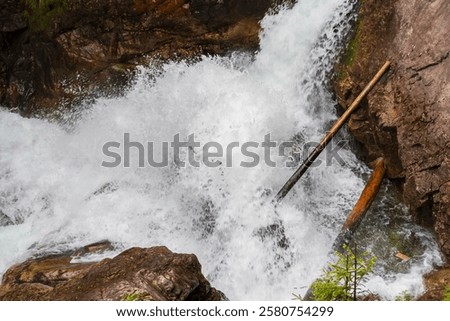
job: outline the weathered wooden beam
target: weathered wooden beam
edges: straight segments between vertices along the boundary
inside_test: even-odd
[[[357,109],[360,103],[364,98],[373,88],[389,68],[391,62],[387,61],[372,79],[339,119],[337,121],[320,143],[289,179],[276,195],[273,201],[275,203],[279,203],[285,197],[316,159],[349,118],[353,112]]]
[[[337,251],[341,251],[344,244],[349,244],[352,238],[354,233],[367,212],[375,199],[377,195],[384,177],[386,169],[385,168],[385,163],[383,158],[378,158],[373,164],[374,169],[368,181],[357,202],[344,223],[340,232],[333,245],[333,249]]]
[[[337,251],[342,252],[344,244],[349,245],[356,230],[378,194],[380,188],[385,174],[385,163],[383,158],[379,158],[373,162],[374,169],[356,204],[348,216],[342,227],[341,231],[332,246],[333,251]],[[313,300],[312,288],[310,285],[303,299],[306,300]]]

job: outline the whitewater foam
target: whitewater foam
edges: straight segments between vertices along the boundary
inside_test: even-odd
[[[0,271],[4,272],[8,266],[37,253],[59,252],[103,239],[112,240],[118,247],[167,245],[173,251],[195,253],[202,264],[204,273],[214,285],[232,299],[290,299],[293,293],[302,293],[319,274],[331,245],[346,215],[362,190],[367,169],[347,147],[342,152],[346,165],[321,166],[311,170],[276,210],[270,204],[270,200],[292,173],[291,168],[259,166],[254,168],[231,167],[169,168],[102,168],[102,145],[109,141],[120,141],[126,131],[137,141],[158,143],[171,140],[178,132],[183,138],[192,133],[201,141],[215,141],[226,145],[233,141],[261,141],[269,131],[273,139],[280,141],[298,137],[302,140],[318,141],[335,117],[335,101],[324,83],[333,66],[339,45],[349,30],[353,1],[329,0],[301,0],[290,10],[284,9],[274,15],[267,15],[262,22],[261,49],[255,56],[234,53],[228,57],[205,57],[199,62],[169,62],[160,69],[141,67],[132,87],[123,97],[99,99],[82,111],[76,124],[63,126],[44,120],[26,119],[5,110],[0,111],[0,211],[16,224],[0,227]],[[367,283],[390,299],[396,291],[410,290],[416,293],[422,291],[420,275],[440,258],[433,252],[432,260],[419,260],[403,277],[386,279],[377,276]],[[290,246],[279,246],[284,239]],[[436,249],[431,240],[426,246]],[[243,156],[236,154],[237,162]]]

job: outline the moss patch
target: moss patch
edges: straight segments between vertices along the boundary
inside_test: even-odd
[[[147,293],[139,293],[135,291],[132,291],[134,292],[124,295],[124,298],[123,296],[122,301],[144,301],[145,299],[148,295]]]
[[[27,18],[30,30],[35,32],[42,31],[48,28],[52,20],[56,17],[65,12],[68,6],[68,0],[20,0],[25,4],[27,9],[25,10],[24,15]]]
[[[361,20],[358,20],[355,28],[356,30],[354,36],[350,42],[349,43],[345,52],[343,62],[345,66],[351,66],[354,62],[355,61],[356,55],[360,46],[360,33]]]
[[[450,285],[447,285],[445,289],[443,301],[450,301]]]
[[[353,30],[353,35],[343,53],[337,70],[338,82],[345,81],[351,74],[352,82],[359,84],[364,84],[377,72],[379,67],[388,59],[387,55],[389,47],[393,42],[396,28],[395,21],[395,4],[398,0],[383,1],[377,0],[359,0],[358,18]]]
[[[358,19],[355,26],[355,31],[344,52],[341,59],[341,65],[339,69],[338,77],[339,81],[344,80],[348,75],[348,70],[353,64],[356,60],[357,54],[360,48],[361,28],[361,21],[362,20]]]

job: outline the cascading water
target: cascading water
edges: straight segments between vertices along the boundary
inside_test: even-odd
[[[231,142],[263,141],[266,134],[270,133],[273,141],[288,141],[295,137],[300,142],[319,140],[335,117],[335,103],[325,84],[336,57],[338,46],[347,32],[354,2],[349,0],[301,0],[291,9],[264,18],[260,52],[253,57],[237,53],[225,58],[207,57],[196,63],[167,63],[160,69],[142,67],[130,91],[124,97],[99,99],[80,113],[77,121],[68,126],[37,119],[26,119],[5,110],[0,110],[0,223],[0,274],[10,265],[38,253],[60,252],[103,239],[114,241],[118,250],[134,246],[166,245],[173,251],[195,253],[202,264],[204,273],[214,285],[232,299],[290,299],[293,292],[302,294],[319,273],[327,259],[327,253],[345,218],[361,192],[368,170],[347,147],[339,152],[345,163],[313,168],[275,211],[269,201],[292,173],[292,168],[261,165],[251,168],[237,166],[244,156],[233,152],[233,166],[179,168],[175,166],[138,168],[133,161],[131,167],[102,168],[102,146],[109,141],[122,142],[124,133],[129,133],[133,141],[154,142],[157,152],[162,141],[170,142],[178,132],[183,139],[193,132],[201,143],[214,141],[226,146]],[[368,288],[390,300],[404,289],[416,294],[422,290],[421,275],[441,259],[429,233],[409,222],[405,210],[390,199],[390,189],[377,203],[367,219],[360,243],[380,256],[375,274],[367,283]],[[392,260],[393,246],[389,240],[393,234],[399,242],[417,237],[421,246],[407,265]]]

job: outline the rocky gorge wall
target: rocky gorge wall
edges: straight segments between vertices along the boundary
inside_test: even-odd
[[[418,0],[404,1],[364,0],[360,2],[359,17],[354,38],[349,45],[344,62],[344,66],[340,68],[336,89],[341,105],[347,105],[370,79],[387,59],[392,62],[389,74],[377,85],[363,105],[352,117],[349,123],[350,131],[363,147],[368,162],[383,156],[387,164],[388,177],[402,182],[404,199],[418,222],[435,230],[439,245],[448,260],[450,259],[450,37],[450,2],[446,0],[438,0],[426,1]]]
[[[260,27],[259,22],[268,10],[283,1],[275,0],[85,0],[48,0],[39,2],[32,0],[2,0],[0,4],[0,105],[17,109],[25,115],[51,110],[62,104],[70,105],[91,94],[114,92],[126,83],[132,70],[138,65],[147,62],[149,57],[162,59],[195,57],[204,54],[224,54],[233,50],[254,50],[258,48]]]

